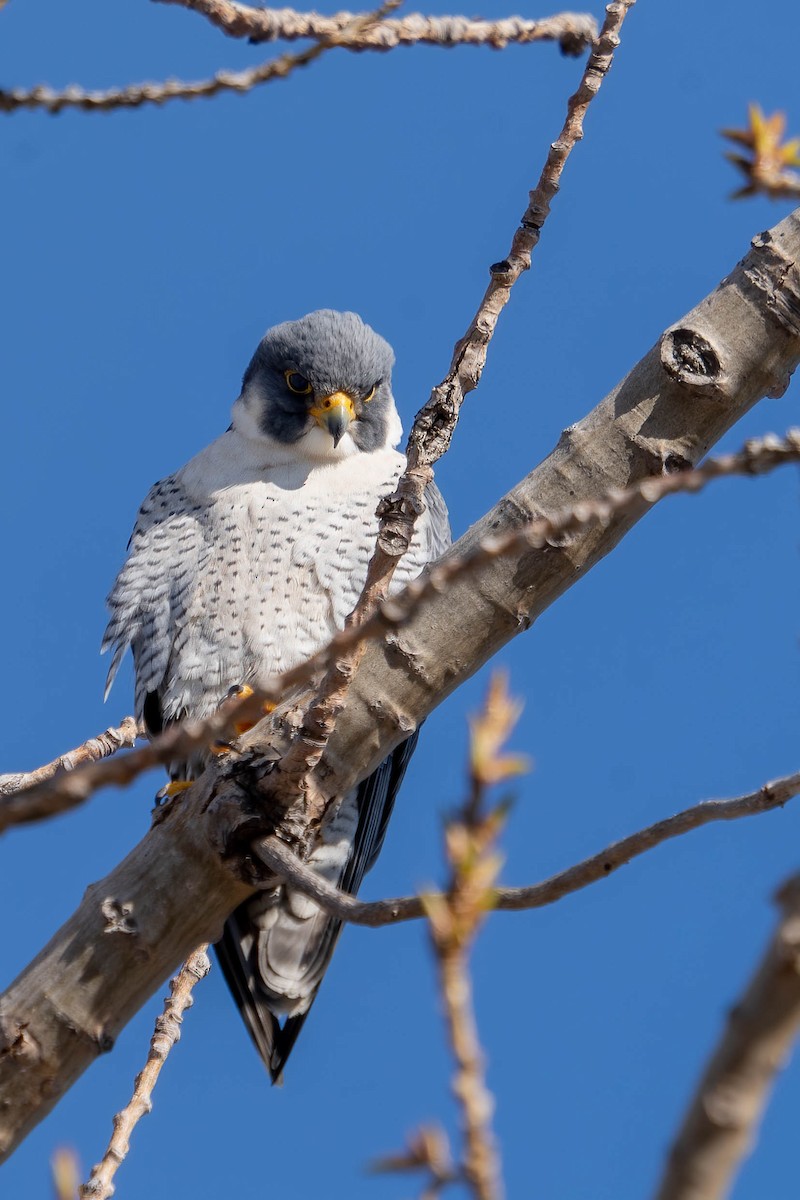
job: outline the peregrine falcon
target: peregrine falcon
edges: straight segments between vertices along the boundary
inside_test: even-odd
[[[201,717],[214,711],[234,686],[254,686],[310,658],[342,627],[362,588],[377,532],[376,506],[381,497],[393,491],[406,463],[397,447],[402,431],[391,390],[392,348],[355,314],[321,310],[268,330],[248,365],[228,430],[172,475],[154,485],[140,509],[125,562],[109,595],[110,620],[102,647],[113,650],[106,695],[128,646],[134,656],[136,713],[152,734],[185,717]],[[223,972],[252,1038],[274,1081],[278,1079],[327,968],[341,927],[310,900],[278,879],[234,911],[216,948]],[[307,862],[325,878],[353,894],[378,856],[396,795],[416,740],[416,733],[394,751],[366,781],[331,806]],[[446,550],[450,537],[446,506],[436,486],[430,484],[410,549],[400,562],[393,586],[400,587]],[[173,780],[186,773],[186,764],[173,765]]]

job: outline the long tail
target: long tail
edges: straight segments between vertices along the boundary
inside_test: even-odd
[[[277,1083],[317,993],[341,930],[341,921],[326,916],[313,902],[282,884],[272,892],[257,894],[238,908],[226,923],[222,938],[215,947],[222,971],[253,1041],[270,1074],[273,1083]],[[333,881],[342,889],[356,895],[364,876],[380,853],[393,806],[419,735],[417,731],[395,749],[354,792],[356,825],[347,859],[337,867]],[[323,862],[318,869],[328,876]]]

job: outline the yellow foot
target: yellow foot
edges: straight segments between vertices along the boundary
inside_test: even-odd
[[[228,693],[228,699],[243,699],[253,695],[253,688],[246,684],[233,686]],[[254,727],[257,721],[241,721],[234,724],[234,732],[237,737],[247,732]],[[273,711],[277,705],[268,701],[262,705],[262,711],[266,716]],[[224,746],[224,744],[220,744],[221,749],[214,748],[215,752],[220,753],[229,748]]]
[[[165,815],[170,812],[175,799],[192,786],[195,780],[185,780],[183,781],[172,781],[159,790],[155,797],[154,823],[164,819]]]
[[[159,794],[160,797],[171,799],[189,789],[195,781],[190,779],[181,781],[172,781],[163,788]]]

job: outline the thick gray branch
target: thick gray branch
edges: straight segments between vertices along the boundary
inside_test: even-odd
[[[294,848],[303,847],[302,811],[284,813],[268,805],[273,780],[280,777],[278,735],[268,719],[247,736],[251,752],[215,763],[181,803],[173,806],[119,868],[89,889],[79,909],[0,999],[0,1158],[8,1153],[115,1036],[146,999],[198,943],[215,940],[226,917],[252,888],[224,866],[218,851],[245,847],[254,833],[276,832]],[[795,214],[755,241],[751,252],[705,301],[667,332],[618,387],[580,423],[564,433],[553,453],[463,538],[453,552],[460,555],[486,537],[637,481],[694,464],[761,396],[781,394],[800,356],[800,220]],[[368,647],[314,781],[322,794],[338,794],[365,775],[439,703],[616,545],[650,505],[643,499],[640,506],[547,545],[488,561],[468,579],[453,581],[445,594],[434,594],[403,629]],[[265,803],[254,813],[254,796]]]
[[[782,395],[800,357],[800,209],[771,230],[754,238],[752,250],[707,298],[672,327],[594,411],[563,433],[554,451],[457,542],[449,555],[467,554],[488,535],[503,533],[533,519],[574,505],[577,499],[593,499],[649,476],[681,470],[696,463],[722,435],[762,397]],[[341,715],[317,774],[326,791],[353,779],[352,763],[369,770],[443,699],[513,637],[527,627],[610,550],[650,507],[644,500],[637,508],[624,510],[604,525],[566,536],[555,544],[509,556],[453,583],[439,599],[426,606],[398,633],[368,647],[351,687],[348,706]]]

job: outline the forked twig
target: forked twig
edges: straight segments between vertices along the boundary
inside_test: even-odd
[[[241,71],[221,70],[209,79],[193,82],[174,80],[136,84],[104,91],[86,90],[74,84],[58,92],[43,84],[28,90],[22,89],[0,90],[0,111],[9,113],[23,108],[42,109],[54,115],[65,109],[76,109],[84,111],[106,111],[124,108],[137,108],[147,104],[161,104],[174,99],[211,98],[223,92],[248,92],[257,86],[278,79],[285,79],[297,69],[308,65],[325,53],[340,44],[338,33],[320,37],[312,46],[300,52],[285,54]],[[354,15],[342,31],[342,37],[356,37],[384,15],[398,7],[402,0],[387,0],[374,12]]]

